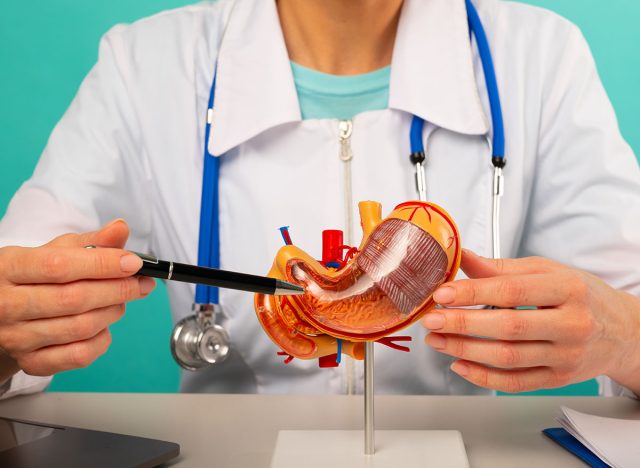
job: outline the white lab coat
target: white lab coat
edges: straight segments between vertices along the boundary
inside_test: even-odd
[[[345,228],[346,207],[344,201],[344,164],[339,158],[338,120],[301,120],[295,88],[274,2],[261,0],[220,1],[165,12],[129,26],[115,26],[101,42],[99,60],[53,134],[32,178],[20,188],[0,225],[0,244],[38,245],[63,232],[92,230],[114,217],[125,217],[133,231],[129,247],[181,262],[196,263],[206,106],[215,63],[218,68],[216,103],[209,149],[220,158],[221,267],[258,274],[266,274],[282,242],[277,227],[290,224],[294,242],[318,258],[323,228]],[[632,151],[623,140],[585,40],[575,26],[548,11],[516,3],[493,0],[476,0],[492,49],[503,103],[507,138],[506,190],[502,218],[502,252],[505,257],[540,255],[593,272],[617,288],[640,295],[640,172]],[[353,121],[353,200],[380,200],[386,213],[399,203],[415,197],[408,133],[412,113],[430,122],[424,133],[431,135],[427,168],[428,197],[449,211],[459,226],[464,247],[488,256],[491,251],[490,200],[492,176],[485,135],[490,132],[489,110],[480,61],[469,40],[464,0],[405,0],[392,62],[389,109],[358,114]],[[181,390],[192,392],[345,393],[350,366],[320,370],[316,362],[296,360],[285,366],[254,316],[251,294],[222,290],[223,323],[232,337],[233,355],[223,364],[200,373],[183,373]],[[409,355],[380,346],[376,347],[376,390],[382,393],[487,394],[449,371],[451,359],[424,346],[425,330],[418,324],[403,332],[414,338]],[[195,287],[171,281],[168,285],[174,321],[189,315]],[[41,387],[47,382],[21,375],[13,379],[8,395]],[[356,391],[362,391],[363,369],[357,362],[352,373]],[[622,388],[605,379],[605,394],[620,393]],[[357,213],[352,226],[355,244],[361,240]]]

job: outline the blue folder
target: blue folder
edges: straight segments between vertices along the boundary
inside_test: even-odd
[[[586,447],[563,428],[550,428],[542,431],[548,437],[592,467],[597,468],[611,468],[608,464],[604,463],[601,459],[594,454]]]

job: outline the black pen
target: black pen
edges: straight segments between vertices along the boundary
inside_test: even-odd
[[[228,289],[232,289],[277,296],[288,295],[299,295],[304,294],[304,289],[297,285],[273,278],[223,270],[192,265],[169,261],[160,260],[153,256],[131,251],[143,260],[143,267],[135,274],[156,278],[211,286]],[[95,248],[95,246],[88,246],[85,248]]]

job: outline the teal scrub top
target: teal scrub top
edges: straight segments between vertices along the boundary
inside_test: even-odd
[[[342,76],[323,73],[291,62],[292,71],[303,119],[318,119],[333,118],[343,120],[347,120],[360,113],[366,111],[387,109],[389,97],[390,66],[385,67],[365,74]]]

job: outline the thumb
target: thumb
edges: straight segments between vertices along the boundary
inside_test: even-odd
[[[100,247],[123,248],[125,245],[129,235],[129,227],[124,219],[119,218],[112,221],[98,230],[79,234],[66,234],[58,237],[49,243],[49,245],[59,247],[84,247],[90,245],[94,245]]]

